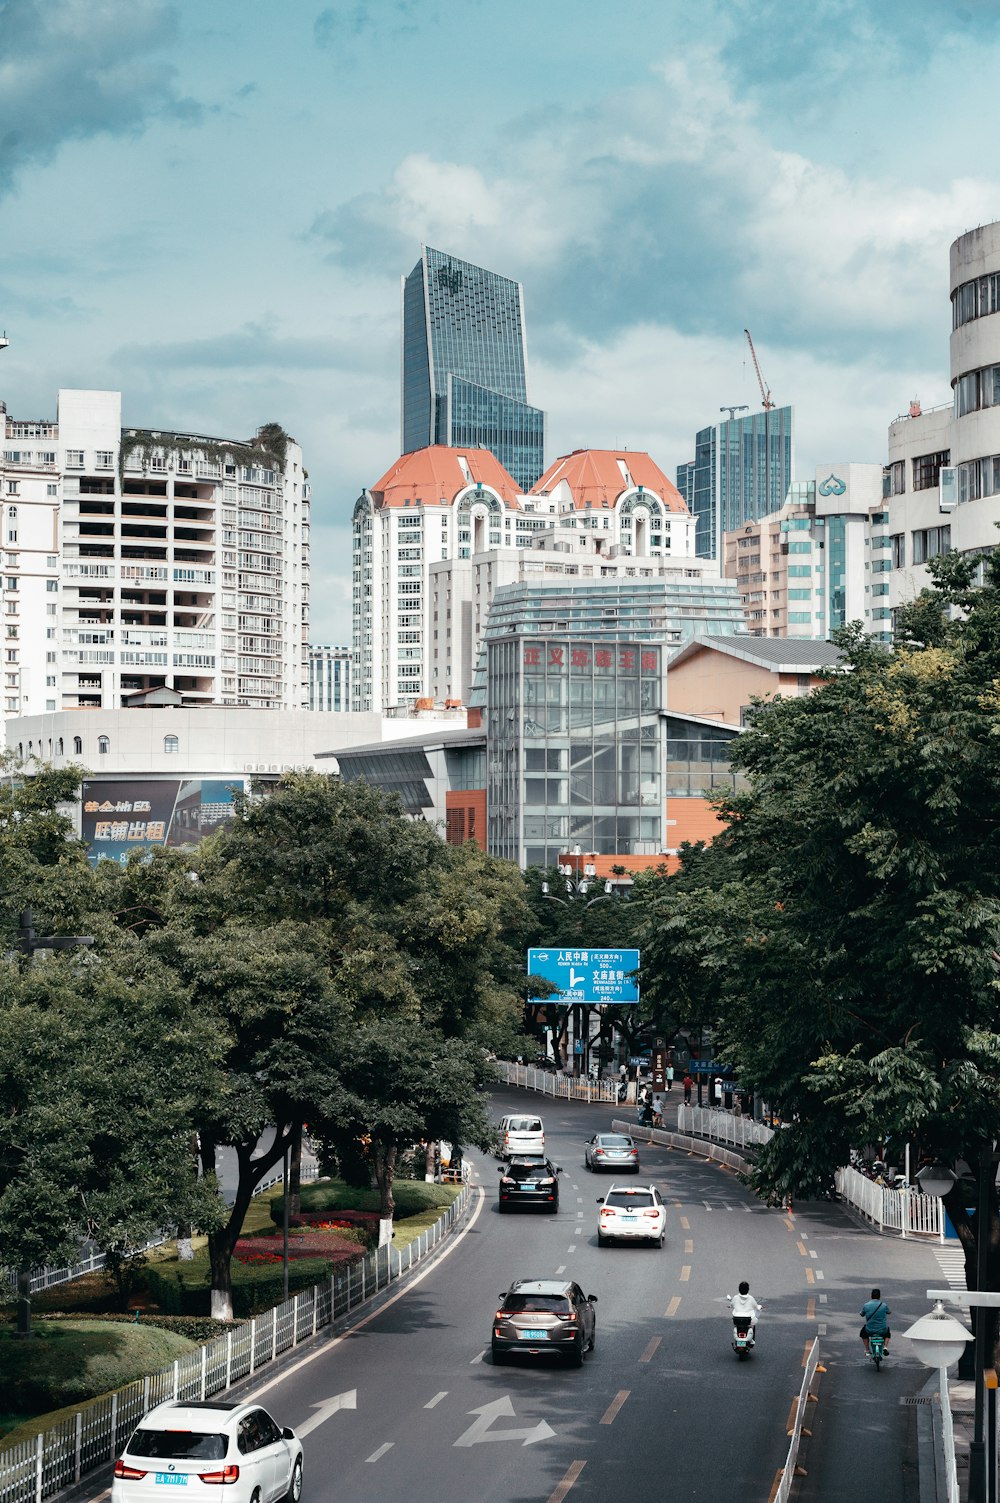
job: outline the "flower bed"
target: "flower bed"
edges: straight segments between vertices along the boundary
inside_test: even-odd
[[[321,1257],[334,1264],[355,1260],[362,1255],[358,1243],[338,1237],[334,1231],[312,1228],[305,1233],[298,1231],[289,1236],[288,1247],[289,1260]],[[246,1265],[281,1264],[283,1260],[283,1244],[280,1236],[240,1237],[234,1252],[234,1258]]]
[[[380,1218],[378,1212],[352,1209],[304,1211],[297,1215],[290,1217],[290,1228],[306,1227],[318,1230],[331,1230],[358,1227],[378,1234]]]

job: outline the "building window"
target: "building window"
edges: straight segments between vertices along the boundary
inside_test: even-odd
[[[941,467],[950,463],[950,451],[946,450],[914,458],[912,462],[912,486],[914,491],[936,488],[939,483]]]
[[[73,749],[74,755],[82,755],[83,749],[82,738],[79,736],[74,736],[73,741]]]
[[[951,547],[950,524],[938,527],[917,530],[912,533],[912,557],[914,565],[922,564],[933,558],[949,551]]]
[[[46,488],[46,495],[49,497],[58,497],[58,485],[55,483],[47,483]]]
[[[884,470],[883,492],[884,496],[892,496],[905,494],[905,462],[901,460],[889,464]]]
[[[165,754],[177,754],[179,747],[179,743],[177,735],[165,735],[163,742],[163,749]]]
[[[896,569],[905,567],[906,558],[905,535],[903,533],[890,536],[892,568]]]
[[[109,737],[105,735],[98,736],[97,747],[98,755],[107,755],[110,751],[110,741]]]
[[[72,449],[67,449],[66,454],[66,468],[82,469],[84,464],[84,451]]]
[[[114,456],[112,451],[97,451],[95,456],[97,468],[104,469],[112,469],[114,462]]]
[[[46,581],[46,591],[49,593],[55,593],[58,589],[58,580],[50,579]]]
[[[64,749],[63,738],[57,738],[55,752],[57,756],[62,757],[64,753]]]

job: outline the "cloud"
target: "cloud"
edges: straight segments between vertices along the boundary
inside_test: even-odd
[[[327,335],[279,336],[270,321],[248,323],[240,329],[202,338],[151,345],[122,345],[110,358],[114,364],[127,367],[209,370],[274,371],[338,371],[357,376],[384,371],[399,340],[395,324],[380,326],[372,317],[339,320],[336,332]]]
[[[542,110],[508,127],[492,174],[465,162],[412,153],[403,158],[381,190],[363,194],[316,218],[311,231],[331,260],[351,268],[409,269],[421,240],[524,281],[531,339],[544,349],[548,326],[570,325],[604,341],[637,322],[657,323],[690,334],[739,336],[744,326],[780,345],[812,344],[831,357],[849,359],[861,341],[910,350],[926,326],[929,299],[939,298],[949,240],[967,226],[991,217],[1000,184],[986,157],[979,173],[925,187],[907,181],[905,161],[869,162],[850,172],[818,151],[787,148],[754,98],[738,93],[719,51],[704,47],[675,54],[630,89],[555,117]]]
[[[50,161],[65,142],[105,134],[139,133],[153,119],[164,116],[191,123],[202,117],[200,105],[178,92],[175,70],[155,55],[174,40],[176,30],[175,8],[165,0],[0,0],[0,29],[4,42],[0,71],[0,193],[8,191],[17,174],[30,165]]]
[[[346,38],[355,38],[371,28],[373,23],[368,6],[364,2],[325,8],[316,18],[314,25],[314,36],[317,46],[323,49],[330,49]]]

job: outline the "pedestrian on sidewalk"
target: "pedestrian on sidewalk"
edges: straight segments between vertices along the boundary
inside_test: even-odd
[[[666,1089],[671,1092],[674,1080],[674,1069],[673,1065],[668,1063],[666,1067],[665,1075],[666,1079]]]
[[[694,1083],[690,1073],[686,1072],[682,1082],[684,1093],[684,1105],[691,1105],[691,1096]]]

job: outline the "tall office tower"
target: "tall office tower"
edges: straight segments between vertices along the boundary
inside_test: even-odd
[[[533,486],[543,472],[544,413],[528,404],[522,284],[423,245],[420,260],[402,283],[402,452],[408,453],[434,445],[487,450],[496,457],[524,492]]]
[[[18,421],[4,415],[3,492],[4,599],[7,636],[5,712],[22,714],[73,708],[115,708],[141,694],[167,690],[172,702],[241,704],[265,708],[301,708],[307,696],[309,497],[300,448],[276,426],[264,427],[250,442],[121,427],[121,395],[116,392],[61,390],[56,421]]]
[[[351,649],[345,646],[311,645],[309,649],[309,685],[308,708],[313,711],[348,712],[351,708]]]
[[[696,549],[698,556],[722,561],[722,534],[781,509],[792,481],[794,465],[793,430],[793,408],[786,406],[731,418],[696,433],[695,459],[677,467],[677,485],[697,520]]]

